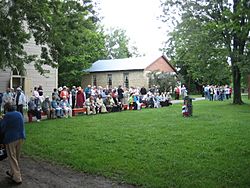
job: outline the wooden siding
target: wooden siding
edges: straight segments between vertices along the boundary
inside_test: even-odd
[[[8,86],[9,88],[10,80],[11,72],[10,70],[2,71],[0,69],[0,93],[6,92],[5,91]]]
[[[44,95],[49,95],[50,97],[53,90],[53,89],[58,87],[58,72],[57,68],[53,68],[49,66],[44,66],[43,68],[50,71],[50,73],[48,73],[44,76],[40,75],[37,70],[36,71],[33,63],[25,65],[26,73],[25,77],[24,90],[27,96],[31,96],[32,94],[33,88],[36,86],[43,85]],[[10,81],[12,74],[10,70],[6,71],[0,71],[0,92],[4,92],[8,86],[9,88],[10,86]],[[24,45],[24,48],[28,54],[38,55],[39,57],[40,53],[40,47],[36,45],[34,39],[31,39],[28,43]]]

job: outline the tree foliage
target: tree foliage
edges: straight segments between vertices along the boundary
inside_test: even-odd
[[[98,59],[106,56],[105,45],[105,37],[102,33],[98,31],[97,21],[98,21],[92,8],[91,1],[83,1],[83,5],[76,1],[66,1],[64,2],[58,1],[56,3],[51,1],[50,6],[51,13],[47,21],[51,25],[51,29],[48,33],[48,44],[50,48],[54,58],[58,63],[59,85],[79,85],[81,82],[81,75],[83,74],[82,70],[90,67],[92,63]]]
[[[93,4],[91,0],[78,1],[68,0],[64,1],[56,0],[46,0],[42,1],[36,0],[29,0],[25,1],[19,0],[2,0],[0,4],[0,68],[3,69],[7,68],[23,70],[26,63],[34,62],[37,70],[42,74],[46,73],[42,65],[49,65],[53,67],[58,67],[59,79],[59,85],[80,84],[81,80],[82,70],[89,67],[91,63],[101,57],[105,57],[107,53],[105,49],[105,37],[102,33],[98,31],[98,19],[93,9]],[[27,54],[24,48],[24,44],[28,42],[33,36],[37,45],[41,46],[41,55]]]
[[[171,10],[178,12],[182,19],[173,23],[177,23],[175,29],[171,34],[171,38],[167,44],[170,48],[168,50],[172,55],[172,59],[180,68],[184,68],[188,76],[200,83],[223,84],[229,82],[229,73],[230,73],[233,81],[234,95],[233,102],[236,104],[242,104],[241,95],[241,81],[242,73],[248,72],[250,67],[249,64],[249,32],[250,26],[249,22],[250,14],[250,3],[246,0],[233,0],[231,4],[228,0],[215,0],[211,1],[203,0],[189,0],[185,1],[173,0],[166,0],[162,2],[163,11],[164,9],[163,21],[168,21],[169,17],[173,13]]]
[[[174,75],[167,73],[155,71],[148,73],[148,75],[150,82],[150,86],[156,85],[155,86],[159,87],[159,91],[162,92],[170,92],[174,89],[177,84],[177,83],[179,80],[176,75]]]
[[[42,65],[46,64],[55,67],[56,65],[46,53],[45,47],[41,46],[41,57],[31,54],[27,54],[24,48],[24,44],[28,42],[35,31],[37,32],[45,29],[44,27],[45,25],[40,23],[43,21],[41,13],[44,7],[38,6],[39,2],[35,1],[29,2],[31,1],[11,0],[4,0],[0,2],[0,58],[0,69],[4,69],[9,68],[12,70],[16,70],[20,72],[24,71],[24,64],[34,62],[37,69],[42,73],[43,73]],[[27,23],[32,23],[29,27]],[[35,10],[36,4],[37,8]]]
[[[120,29],[110,28],[109,32],[106,36],[106,48],[108,52],[108,59],[118,59],[132,57],[132,54],[129,49],[129,40],[130,40],[126,34],[126,31],[122,29]]]
[[[229,65],[227,61],[226,53],[226,49],[221,44],[218,37],[210,31],[207,31],[196,19],[192,19],[189,17],[185,17],[182,22],[177,27],[177,32],[171,33],[171,37],[169,42],[165,49],[167,54],[172,58],[173,62],[177,68],[179,68],[181,74],[184,75],[186,82],[188,83],[190,78],[191,80],[199,85],[210,84],[210,83],[220,85],[225,84],[229,84],[230,80],[230,72]],[[214,41],[218,41],[218,43],[214,45]]]

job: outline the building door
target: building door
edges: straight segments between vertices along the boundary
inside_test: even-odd
[[[21,70],[21,71],[17,69],[14,69],[12,72],[11,78],[10,81],[10,87],[16,89],[17,87],[21,87],[21,88],[24,92],[25,88],[25,76],[23,75],[26,75],[25,70]]]
[[[17,87],[21,87],[23,91],[25,88],[25,77],[16,75],[12,75],[10,81],[10,87],[16,89]]]

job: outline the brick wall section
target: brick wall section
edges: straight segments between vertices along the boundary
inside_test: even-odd
[[[138,87],[139,87],[143,86],[148,87],[148,79],[145,72],[141,70],[142,71],[128,71],[110,72],[92,73],[83,76],[82,85],[84,88],[89,84],[93,85],[92,80],[92,75],[95,75],[97,80],[97,86],[101,86],[105,88],[106,88],[108,83],[107,76],[108,74],[112,74],[112,83],[113,87],[117,87],[120,85],[124,86],[124,80],[123,75],[124,73],[128,73],[129,75],[129,86]]]
[[[173,69],[163,57],[161,57],[159,58],[145,69],[145,71],[152,71],[159,70],[161,72],[176,72]]]

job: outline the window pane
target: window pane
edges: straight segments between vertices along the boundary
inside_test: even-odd
[[[123,78],[124,82],[124,86],[127,88],[129,88],[129,73],[125,73],[123,74],[124,80]]]
[[[112,87],[112,74],[108,74],[107,77],[107,83],[109,87]]]
[[[92,84],[93,86],[97,86],[97,80],[96,75],[93,75],[92,78]]]

